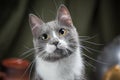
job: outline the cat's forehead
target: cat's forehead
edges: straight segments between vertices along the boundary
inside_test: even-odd
[[[49,21],[51,22],[44,23],[40,28],[40,32],[44,32],[42,33],[46,32],[49,32],[55,30],[57,25],[55,21]]]
[[[42,33],[47,33],[45,32],[49,33],[49,32],[57,30],[59,27],[56,21],[51,21],[46,23],[45,23],[40,27],[39,28],[39,32]]]
[[[45,24],[47,29],[53,30],[57,28],[58,27],[59,27],[56,21],[51,21],[49,22],[48,22]]]

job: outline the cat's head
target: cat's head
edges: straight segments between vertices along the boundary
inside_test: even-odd
[[[79,46],[78,34],[77,33],[76,29],[73,24],[70,14],[67,8],[63,5],[61,5],[58,10],[57,13],[56,19],[53,21],[48,22],[46,23],[44,22],[39,18],[33,14],[30,14],[29,17],[29,24],[30,24],[33,36],[33,40],[34,46],[36,50],[36,56],[40,57],[45,60],[50,61],[55,61],[69,56],[74,53]]]

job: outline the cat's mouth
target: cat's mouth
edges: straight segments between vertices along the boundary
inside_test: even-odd
[[[64,49],[56,48],[52,54],[47,55],[44,59],[47,61],[53,62],[67,57],[71,55],[73,52],[72,51],[68,49]]]
[[[62,53],[63,51],[63,50],[56,47],[56,50],[55,48],[54,53]]]

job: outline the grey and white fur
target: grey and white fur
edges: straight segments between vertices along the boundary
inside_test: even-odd
[[[74,26],[69,12],[67,8],[62,4],[58,9],[56,19],[52,21],[46,23],[44,22],[39,18],[33,14],[29,14],[29,24],[30,24],[33,36],[33,42],[35,50],[35,75],[33,80],[83,80],[84,78],[84,69],[83,60],[82,58],[80,46],[78,34],[75,27]]]

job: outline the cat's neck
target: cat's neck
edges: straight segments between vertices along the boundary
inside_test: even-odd
[[[73,80],[74,77],[73,74],[78,74],[79,72],[79,75],[83,67],[83,64],[82,59],[80,54],[80,50],[78,49],[74,52],[76,53],[74,53],[68,57],[60,60],[58,61],[53,62],[45,61],[40,58],[37,56],[36,57],[36,70],[37,74],[41,75],[44,79],[45,80],[59,80],[57,79],[61,80],[65,80],[61,78],[65,77],[66,80]],[[64,74],[64,76],[62,72],[65,72]],[[66,72],[67,71],[67,74]],[[71,75],[73,76],[70,76]],[[46,76],[48,77],[45,77]]]

